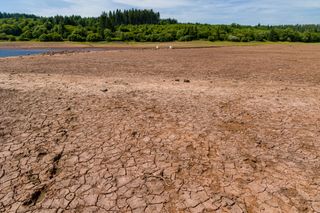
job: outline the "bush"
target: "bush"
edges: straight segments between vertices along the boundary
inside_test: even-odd
[[[250,40],[250,38],[245,36],[244,36],[242,37],[241,38],[241,42],[249,42]]]
[[[87,32],[85,28],[81,27],[79,27],[75,29],[72,33],[72,34],[76,34],[81,36],[82,37],[86,37],[87,36]]]
[[[32,35],[31,31],[28,30],[24,32],[24,33],[20,35],[19,40],[22,41],[28,41],[32,39]]]
[[[20,38],[19,36],[17,40],[20,41],[30,41],[31,39],[23,37],[20,36]]]
[[[48,34],[48,36],[51,42],[52,41],[58,41],[56,42],[61,41],[63,41],[63,37],[58,33],[54,32],[56,33],[52,33]]]
[[[112,37],[105,37],[105,41],[110,42],[113,40]]]
[[[134,41],[141,42],[145,42],[146,40],[145,34],[143,33],[139,33],[134,36]]]
[[[182,37],[178,40],[181,41],[192,41],[193,40],[193,36],[189,35],[187,35]]]
[[[255,33],[254,37],[255,41],[266,41],[268,38],[268,33],[266,32],[259,32]]]
[[[5,40],[5,41],[9,40],[8,36],[4,33],[0,33],[0,40]]]
[[[39,38],[40,41],[45,42],[53,41],[54,42],[63,41],[63,39],[61,35],[57,33],[51,33],[49,34],[42,34]]]
[[[185,30],[178,30],[176,36],[178,37],[176,38],[180,38],[184,36],[185,36]]]
[[[236,36],[230,35],[228,37],[228,41],[236,42],[240,42],[240,38]]]
[[[43,34],[39,37],[39,41],[45,42],[49,41],[48,35],[47,34]]]
[[[97,33],[89,33],[87,36],[86,40],[89,42],[95,42],[103,40],[101,36]]]
[[[174,38],[172,34],[168,33],[163,33],[165,34],[160,34],[159,39],[160,42],[167,42],[174,41]]]
[[[32,37],[34,38],[38,38],[42,35],[47,33],[47,29],[42,25],[38,25],[40,26],[36,26],[34,29],[32,33]]]
[[[311,33],[311,42],[320,42],[320,37],[319,33]]]
[[[21,34],[21,29],[16,25],[5,24],[1,24],[0,27],[0,33],[4,33],[8,35],[12,35],[17,36]]]
[[[150,42],[157,42],[161,39],[159,39],[159,35],[157,34],[152,34],[150,35],[146,35],[146,40]]]
[[[209,41],[213,42],[217,40],[215,36],[209,36],[208,39]]]
[[[16,37],[11,35],[8,36],[9,41],[16,41]]]
[[[135,37],[134,33],[130,32],[123,32],[122,34],[121,32],[121,37],[120,37],[122,41],[132,41],[136,38]]]
[[[104,37],[107,41],[107,38],[112,38],[114,36],[111,30],[109,29],[105,29],[104,32]]]
[[[74,34],[74,33],[68,36],[68,38],[69,41],[81,41],[79,42],[84,41],[86,40],[86,38],[78,34]]]
[[[208,39],[209,35],[210,37],[210,32],[208,31],[203,31],[198,33],[198,38],[201,39]]]
[[[276,31],[273,29],[271,29],[268,36],[268,40],[271,41],[279,41],[279,36],[277,32],[278,31]]]

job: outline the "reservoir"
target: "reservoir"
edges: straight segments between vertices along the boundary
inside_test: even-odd
[[[39,54],[43,53],[48,52],[48,49],[1,49],[0,47],[0,58],[6,57],[21,56],[32,55]]]

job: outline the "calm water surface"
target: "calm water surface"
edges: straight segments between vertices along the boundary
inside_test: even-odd
[[[31,55],[44,53],[50,51],[47,49],[0,49],[0,58],[5,57],[20,56]]]

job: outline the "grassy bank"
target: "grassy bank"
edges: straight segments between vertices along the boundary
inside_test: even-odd
[[[157,46],[160,48],[168,48],[170,45],[174,48],[199,48],[219,46],[245,46],[268,45],[280,44],[283,45],[309,45],[305,43],[300,43],[294,42],[296,43],[286,42],[238,42],[218,41],[214,42],[206,41],[201,41],[179,42],[165,42],[161,43],[155,42],[40,42],[36,41],[18,42],[10,42],[4,41],[0,43],[0,48],[61,48],[154,48]],[[312,44],[319,45],[319,43],[310,43]]]

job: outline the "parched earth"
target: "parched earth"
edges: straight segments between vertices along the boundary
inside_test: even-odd
[[[269,212],[320,212],[320,45],[271,45],[269,46],[229,47],[197,49],[101,51],[97,52],[34,56],[0,59],[0,212]]]

